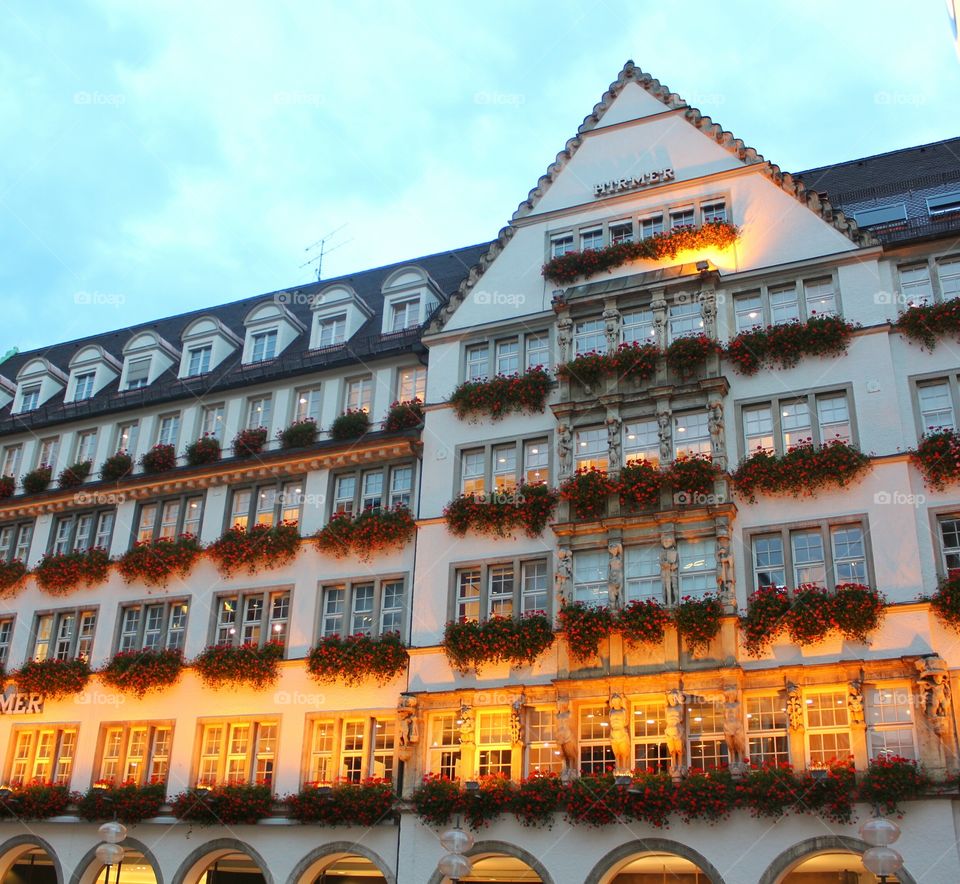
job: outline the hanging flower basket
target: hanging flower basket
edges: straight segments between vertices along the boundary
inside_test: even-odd
[[[684,639],[691,653],[706,651],[711,641],[720,633],[723,606],[721,600],[715,595],[709,594],[701,597],[684,596],[673,611],[674,623],[680,636]]]
[[[36,494],[45,491],[49,486],[52,476],[52,471],[50,467],[46,466],[42,466],[29,472],[23,476],[22,483],[24,492],[28,494]]]
[[[708,357],[722,352],[722,347],[717,341],[701,333],[678,338],[671,342],[665,353],[666,362],[669,369],[682,377],[687,377],[695,373],[703,364]]]
[[[885,603],[883,595],[873,588],[860,584],[850,583],[836,585],[833,596],[833,620],[835,628],[848,640],[861,643],[866,643],[870,634],[877,631],[884,615]]]
[[[126,583],[141,583],[151,587],[164,587],[175,579],[182,579],[187,576],[202,553],[202,548],[195,535],[187,533],[175,538],[161,538],[154,541],[138,542],[117,560],[117,569]]]
[[[382,779],[371,778],[358,783],[337,783],[327,789],[308,784],[296,794],[287,796],[284,800],[290,818],[304,824],[361,826],[369,828],[392,816],[397,797],[390,782]]]
[[[206,686],[213,688],[248,686],[258,690],[264,689],[275,683],[278,672],[278,665],[284,654],[283,642],[266,642],[262,647],[252,644],[233,645],[221,644],[207,647],[191,664]]]
[[[251,784],[220,785],[208,790],[199,788],[188,790],[177,795],[171,802],[172,813],[177,819],[207,825],[226,825],[253,824],[272,815],[274,800],[270,789],[267,785]]]
[[[16,481],[13,476],[0,476],[0,501],[12,497],[15,491]]]
[[[293,561],[300,546],[301,538],[297,524],[284,521],[275,526],[256,524],[248,530],[242,526],[234,526],[206,548],[206,555],[213,560],[222,576],[227,577],[242,571],[250,574],[282,567]]]
[[[176,455],[174,445],[162,443],[156,445],[141,457],[140,464],[144,472],[148,474],[157,474],[174,469],[176,465]]]
[[[0,806],[0,818],[13,818],[27,821],[48,819],[64,815],[73,799],[73,796],[67,787],[50,783],[34,782],[13,789],[12,793]]]
[[[90,474],[92,465],[91,461],[78,462],[68,467],[61,472],[58,478],[58,484],[61,489],[71,489],[82,485]]]
[[[367,412],[360,409],[354,410],[348,409],[334,420],[330,430],[330,437],[336,441],[351,441],[364,435],[370,428],[370,419]]]
[[[133,461],[131,456],[125,452],[120,451],[110,457],[102,464],[100,472],[100,478],[105,481],[118,481],[124,478],[132,472],[133,466]]]
[[[280,442],[281,447],[283,450],[308,447],[316,443],[319,431],[315,420],[309,419],[295,421],[284,429],[278,431],[277,436]]]
[[[859,327],[837,316],[813,316],[804,322],[796,321],[741,332],[730,341],[723,353],[741,375],[754,375],[762,368],[790,368],[806,357],[835,357],[845,355],[854,331]]]
[[[362,634],[357,634],[343,638],[333,635],[322,638],[310,652],[307,659],[307,672],[319,683],[340,683],[350,686],[370,682],[383,685],[391,681],[406,669],[409,655],[398,633],[390,632],[375,638]]]
[[[135,651],[118,652],[98,673],[102,682],[122,692],[131,693],[141,699],[148,691],[165,689],[176,684],[184,665],[182,653],[179,649],[160,649]]]
[[[488,380],[463,382],[453,392],[448,401],[459,419],[485,417],[495,421],[515,412],[543,413],[553,381],[544,367],[537,366],[522,373],[507,375],[499,374]]]
[[[810,584],[802,584],[794,591],[786,622],[786,628],[791,640],[796,644],[803,646],[816,644],[824,640],[834,627],[834,602],[824,587]]]
[[[764,586],[753,592],[748,599],[748,608],[740,622],[741,638],[745,649],[751,657],[760,657],[786,627],[792,600],[784,587]]]
[[[221,446],[219,441],[214,435],[205,434],[200,438],[186,447],[185,454],[187,464],[191,466],[199,466],[218,462],[221,457]]]
[[[662,604],[652,599],[634,600],[626,604],[617,614],[615,622],[615,629],[620,632],[625,640],[634,645],[655,645],[662,644],[666,626],[671,622],[670,614]]]
[[[29,660],[19,669],[10,674],[20,692],[27,694],[36,693],[43,694],[47,699],[54,700],[83,691],[88,683],[91,673],[88,663],[83,659],[65,660],[49,658],[42,661]]]
[[[50,594],[59,596],[66,595],[82,586],[92,586],[106,581],[111,565],[111,561],[107,552],[99,548],[92,548],[88,550],[65,553],[46,553],[33,571],[34,576],[41,589]]]
[[[559,489],[560,498],[570,502],[574,517],[579,520],[592,521],[603,518],[607,513],[607,499],[608,495],[619,491],[619,483],[611,479],[606,471],[591,469],[578,469],[574,475],[564,480]]]
[[[22,586],[28,573],[27,569],[23,562],[18,559],[13,559],[9,561],[0,561],[0,597],[9,597],[15,594],[18,589]]]
[[[384,422],[384,431],[392,433],[399,432],[409,429],[416,429],[423,426],[424,419],[423,402],[418,398],[405,401],[395,401],[391,404]]]
[[[570,602],[562,605],[558,617],[558,630],[564,634],[571,656],[578,660],[589,660],[597,656],[601,641],[609,637],[614,627],[614,618],[610,610],[605,607],[589,605],[581,602]]]
[[[664,472],[663,481],[673,489],[675,503],[699,504],[716,502],[715,491],[715,482],[724,474],[707,454],[679,455]]]
[[[620,470],[619,485],[620,507],[627,509],[645,509],[657,506],[660,500],[660,493],[664,478],[660,470],[653,464],[644,460],[637,460],[626,465]]]
[[[268,434],[267,428],[261,427],[243,429],[235,436],[232,442],[232,449],[235,457],[252,457],[261,453],[265,446]]]
[[[399,505],[391,509],[367,509],[354,518],[349,513],[334,513],[326,525],[312,537],[315,547],[322,553],[342,558],[353,555],[362,561],[369,561],[374,554],[393,549],[401,549],[414,535],[416,528],[415,520],[407,507]]]
[[[77,813],[80,818],[91,822],[117,820],[128,825],[133,825],[158,816],[166,797],[166,784],[161,782],[152,782],[144,785],[133,783],[114,784],[110,783],[99,783],[87,791],[77,803]]]
[[[456,536],[464,537],[470,532],[506,538],[518,530],[532,538],[541,536],[552,516],[559,498],[558,493],[544,484],[531,485],[523,484],[513,492],[494,492],[489,495],[462,495],[445,507],[443,514],[450,532]]]
[[[956,631],[960,633],[960,575],[955,576],[949,576],[941,580],[936,591],[931,600],[931,608],[942,621]]]
[[[960,481],[960,434],[951,429],[940,429],[923,434],[917,449],[909,451],[911,462],[920,472],[927,487],[935,491],[943,491],[948,486]]]
[[[934,350],[939,339],[946,337],[954,339],[960,338],[960,300],[954,299],[927,305],[911,305],[893,324],[894,328],[914,343],[918,343],[930,351]]]
[[[554,641],[554,633],[549,619],[541,613],[525,614],[520,620],[502,617],[495,617],[483,622],[471,621],[448,622],[445,628],[442,646],[452,667],[463,673],[471,669],[479,671],[483,666],[504,662],[517,666],[529,666],[551,647]]]

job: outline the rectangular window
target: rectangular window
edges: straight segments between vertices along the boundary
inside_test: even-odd
[[[562,234],[564,235],[552,237],[550,243],[550,251],[551,257],[559,257],[568,253],[575,251],[573,234]]]
[[[499,341],[495,345],[496,374],[509,375],[518,374],[520,367],[520,344],[519,340],[515,338]]]
[[[85,551],[95,547],[109,551],[115,515],[114,510],[103,510],[99,511],[79,513],[58,517],[54,524],[52,552],[62,554],[74,551]]]
[[[76,746],[77,726],[63,727],[15,728],[10,736],[14,747],[9,783],[13,787],[21,787],[33,782],[50,782],[60,786],[70,786]]]
[[[851,441],[851,429],[850,418],[846,395],[843,393],[817,397],[817,406],[821,444],[837,440],[848,443]]]
[[[578,729],[581,772],[588,775],[605,773],[615,768],[615,758],[610,744],[606,705],[601,704],[580,705],[578,716]]]
[[[225,417],[225,407],[223,403],[213,405],[205,406],[202,413],[201,426],[201,435],[211,437],[222,443]]]
[[[609,602],[608,581],[608,555],[605,551],[583,551],[574,553],[574,597],[576,601],[594,605],[604,605]]]
[[[121,608],[120,620],[121,628],[118,648],[120,652],[145,650],[174,649],[183,649],[186,623],[189,607],[188,601],[183,600],[126,605]]]
[[[624,311],[621,315],[621,324],[622,342],[627,343],[654,343],[655,333],[652,310],[646,309]]]
[[[25,563],[28,557],[33,530],[33,521],[11,523],[0,526],[0,562],[9,562],[15,559]]]
[[[206,345],[188,349],[188,356],[187,377],[196,377],[210,371],[212,352],[212,345]]]
[[[683,227],[694,226],[695,222],[695,215],[693,207],[685,207],[671,210],[669,214],[671,231]]]
[[[725,202],[720,200],[708,203],[702,203],[700,207],[702,224],[722,222],[727,220],[727,211]]]
[[[548,580],[547,565],[545,561],[532,561],[522,563],[522,614],[546,613],[548,604]]]
[[[805,303],[808,317],[837,315],[836,294],[832,278],[825,277],[803,281]]]
[[[425,402],[426,369],[422,367],[409,367],[398,369],[397,382],[396,400],[400,402],[408,402],[416,399]]]
[[[512,492],[520,483],[538,484],[547,482],[549,478],[549,447],[546,439],[535,439],[484,448],[473,448],[460,451],[460,470],[461,490],[463,494],[481,496],[489,489],[504,493]]]
[[[392,332],[397,332],[418,326],[420,321],[420,298],[413,298],[391,303],[391,324],[390,328]]]
[[[141,786],[154,782],[165,782],[168,776],[172,729],[169,724],[148,723],[141,725],[112,725],[104,728],[102,746],[99,763],[95,769],[99,770],[98,782],[113,785],[131,783]]]
[[[368,636],[372,636],[374,632],[374,598],[375,588],[372,583],[354,584],[352,591],[352,601],[351,634],[360,634]]]
[[[834,583],[856,583],[865,584],[867,580],[864,540],[862,528],[858,525],[845,526],[832,528],[830,533],[833,557]]]
[[[285,644],[289,614],[290,591],[252,592],[218,597],[216,607],[216,643],[234,645],[249,644],[260,647],[270,641]]]
[[[724,736],[723,717],[723,703],[698,699],[687,706],[688,739],[690,766],[695,769],[710,770],[725,766],[728,762],[728,750]]]
[[[739,295],[734,298],[735,324],[735,332],[740,333],[764,326],[762,303],[761,295],[758,291]]]
[[[580,235],[580,247],[581,251],[589,250],[596,250],[603,247],[603,232],[602,228],[597,228],[585,231],[582,231]]]
[[[784,452],[797,445],[812,439],[810,411],[809,402],[805,399],[788,402],[783,402],[780,406],[781,438],[782,448]]]
[[[139,432],[139,421],[118,424],[117,430],[117,451],[126,452],[132,456],[136,454],[137,444]]]
[[[864,228],[882,224],[887,224],[906,220],[907,217],[905,203],[900,203],[879,206],[854,212],[854,218],[859,227]]]
[[[626,601],[653,599],[660,602],[664,601],[664,594],[660,563],[660,546],[652,544],[626,546],[624,568]]]
[[[813,584],[824,586],[826,581],[826,571],[824,554],[823,539],[820,530],[795,531],[791,533],[791,541],[794,566],[794,585]]]
[[[917,390],[918,401],[921,418],[922,433],[927,433],[942,429],[951,430],[955,428],[955,420],[952,399],[949,384],[945,380],[918,385]]]
[[[499,776],[510,778],[512,771],[512,741],[509,711],[491,711],[478,712],[477,721],[477,775],[482,776]]]
[[[941,293],[943,300],[949,300],[960,297],[960,258],[954,258],[947,260],[942,260],[938,262],[937,270],[940,282]]]
[[[547,332],[540,333],[530,333],[525,336],[526,356],[525,365],[527,369],[539,367],[549,367],[552,363],[550,352],[550,338]]]
[[[74,401],[81,401],[92,397],[94,393],[95,372],[87,372],[76,376],[74,397]]]
[[[321,413],[321,386],[313,386],[295,391],[295,405],[294,420],[299,421],[311,420],[319,425]]]
[[[556,744],[556,717],[553,709],[530,709],[527,719],[527,774],[540,773],[560,773],[563,769],[562,753]]]
[[[837,764],[846,764],[851,757],[851,748],[846,691],[812,692],[805,697],[806,731],[808,746],[809,764],[811,768],[822,768]]]
[[[950,515],[939,520],[941,543],[943,573],[952,576],[960,567],[960,517]]]
[[[752,545],[755,585],[758,589],[770,586],[786,587],[783,539],[780,534],[757,536],[753,538]]]
[[[158,502],[145,503],[140,506],[137,522],[136,542],[144,543],[162,539],[173,539],[182,534],[199,534],[203,503],[203,496],[193,495],[168,499]]]
[[[680,540],[677,545],[679,556],[679,588],[680,596],[703,596],[716,589],[716,577],[715,542],[712,538],[701,540]]]
[[[250,397],[247,401],[246,428],[252,429],[260,427],[264,427],[270,430],[272,419],[272,396],[268,395]]]
[[[246,488],[232,488],[231,507],[231,524],[246,527],[252,524],[273,526],[283,522],[298,524],[302,515],[302,479],[283,482],[275,481]]]
[[[769,287],[769,295],[772,323],[775,325],[798,321],[800,317],[798,296],[796,285],[792,284]]]
[[[774,454],[773,415],[771,406],[767,405],[745,407],[742,411],[743,426],[747,453],[752,454],[760,450]]]
[[[517,559],[487,563],[457,569],[454,576],[453,597],[453,617],[459,621],[477,621],[483,618],[497,617],[510,618],[522,613],[547,612],[549,603],[548,585],[549,573],[546,559]]]
[[[335,780],[333,765],[334,750],[336,729],[336,722],[332,719],[315,719],[311,724],[309,764],[307,778],[307,783],[313,785],[320,785],[331,784]]]
[[[930,274],[928,264],[919,264],[899,267],[900,290],[903,300],[909,305],[920,305],[932,303],[934,299]]]
[[[607,352],[607,340],[605,330],[605,323],[603,319],[591,319],[576,322],[574,328],[574,351],[576,356],[594,352],[603,354]]]
[[[372,377],[368,375],[346,381],[345,389],[344,410],[359,410],[369,413],[372,405],[373,383]]]
[[[14,619],[11,615],[4,617],[0,617],[0,666],[6,667],[9,661],[9,651],[12,635]]]
[[[380,634],[403,633],[404,591],[404,584],[402,580],[389,580],[382,583],[382,592],[380,618]]]
[[[663,214],[658,214],[640,220],[640,233],[641,239],[647,239],[655,235],[663,232]]]
[[[459,725],[456,713],[451,712],[432,716],[430,722],[429,735],[430,771],[436,775],[450,779],[458,779],[460,772],[460,752]]]
[[[15,478],[19,477],[22,459],[23,445],[19,444],[5,446],[3,450],[2,467],[0,467],[0,475],[7,476]]]
[[[41,385],[24,386],[22,390],[20,410],[22,412],[34,411],[38,406],[41,389]]]
[[[473,622],[478,621],[480,616],[481,574],[479,568],[457,570],[456,581],[456,621],[461,622]]]
[[[276,356],[277,337],[278,335],[277,330],[264,331],[266,332],[254,333],[251,337],[251,357],[250,361],[254,363],[270,360]]]
[[[523,443],[523,481],[528,484],[545,484],[549,482],[549,474],[548,461],[549,455],[546,440],[532,440]]]
[[[513,491],[517,484],[517,447],[515,443],[502,446],[495,446],[492,451],[492,463],[493,487],[497,492],[506,493]]]
[[[37,615],[34,624],[32,658],[39,662],[52,657],[59,660],[89,659],[95,631],[97,613],[95,609],[73,609]]]
[[[633,222],[626,219],[626,221],[612,223],[609,225],[610,239],[611,244],[629,243],[633,241],[634,237]]]
[[[345,597],[346,591],[343,586],[337,587],[328,587],[324,589],[323,613],[321,623],[321,632],[323,636],[344,635],[343,623],[345,610]]]
[[[711,455],[712,451],[707,412],[703,411],[674,415],[674,457],[690,457],[696,455]]]
[[[370,579],[324,586],[322,593],[321,636],[362,634],[373,637],[390,632],[402,632],[405,606],[405,581],[395,577],[383,579]]]
[[[512,564],[498,564],[488,567],[488,574],[487,616],[509,618],[513,616],[514,591],[515,587],[514,570]]]
[[[941,218],[956,212],[960,212],[960,191],[942,194],[932,197],[928,197],[926,201],[929,215],[933,219]]]
[[[704,325],[700,305],[695,301],[691,300],[670,305],[668,313],[668,321],[669,337],[671,342],[680,338],[704,333]]]
[[[467,347],[465,352],[466,360],[466,370],[465,375],[467,381],[479,381],[484,379],[489,375],[488,348],[487,344],[475,344]]]
[[[171,445],[176,446],[179,438],[180,420],[180,415],[178,411],[177,413],[160,416],[157,438],[157,444]]]
[[[126,387],[129,390],[142,388],[148,385],[151,365],[151,357],[145,357],[143,358],[133,359],[129,362],[127,370]]]
[[[607,432],[605,427],[580,429],[576,432],[575,447],[576,469],[593,469],[606,471],[609,463],[609,456]]]
[[[318,318],[318,346],[319,348],[341,345],[345,342],[346,322],[346,314],[342,314],[328,317]]]
[[[867,691],[867,727],[870,758],[894,755],[913,760],[917,760],[914,723],[912,713],[914,702],[910,687],[906,684],[898,686],[873,688]]]
[[[666,729],[666,706],[662,701],[633,702],[633,718],[634,768],[640,771],[661,772],[669,770],[671,758],[665,737]]]
[[[787,730],[787,718],[785,702],[778,694],[773,695],[751,696],[745,697],[748,756],[751,764],[758,766],[766,764],[777,765],[789,764],[789,742]]]
[[[276,762],[277,734],[278,726],[275,720],[221,723],[204,723],[201,733],[197,785],[211,787],[221,784],[258,784],[272,786]]]
[[[645,461],[654,465],[659,465],[659,440],[658,423],[655,419],[623,423],[623,457],[626,464]]]
[[[56,464],[59,447],[59,436],[41,439],[38,444],[37,468],[46,467],[54,468]]]

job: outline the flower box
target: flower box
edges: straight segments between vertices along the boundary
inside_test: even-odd
[[[893,324],[894,328],[909,339],[931,351],[935,349],[938,339],[945,337],[956,339],[960,338],[960,300],[956,298],[933,304],[911,305]]]
[[[73,797],[67,786],[57,785],[47,782],[33,782],[13,789],[12,794],[0,803],[0,818],[13,818],[27,821],[48,819],[66,814]]]
[[[384,430],[391,433],[423,427],[424,417],[423,404],[419,398],[406,401],[396,401],[391,404],[384,422]]]
[[[16,483],[16,479],[12,476],[0,476],[0,501],[12,497],[15,491]]]
[[[551,647],[554,641],[554,634],[549,620],[544,614],[525,614],[519,621],[511,618],[494,617],[481,623],[476,621],[451,621],[446,624],[442,645],[450,665],[462,673],[470,669],[479,670],[482,666],[504,662],[517,666],[529,666]]]
[[[16,590],[20,588],[24,582],[28,572],[24,563],[18,559],[13,559],[9,561],[0,561],[0,597],[8,597],[15,594]]]
[[[100,471],[100,478],[105,481],[118,481],[124,478],[132,472],[133,466],[133,461],[131,456],[127,453],[123,451],[119,451],[110,457],[102,464]]]
[[[108,578],[111,562],[108,553],[101,548],[92,548],[88,550],[65,553],[46,553],[33,571],[34,576],[41,589],[52,595],[66,595],[83,585],[90,586],[104,582]]]
[[[760,657],[784,629],[791,604],[790,595],[784,587],[766,586],[757,589],[750,595],[746,612],[741,618],[740,623],[741,640],[747,653],[753,657]]]
[[[951,429],[939,429],[924,434],[917,448],[909,452],[911,462],[920,472],[927,487],[935,491],[943,491],[948,486],[960,481],[960,433]]]
[[[575,380],[587,387],[596,389],[602,380],[607,377],[632,378],[642,382],[651,379],[656,373],[657,362],[662,354],[656,344],[632,342],[622,344],[615,351],[606,353],[590,352],[576,357],[558,368],[557,373],[560,378],[567,380]]]
[[[329,788],[307,785],[296,794],[287,796],[284,800],[290,818],[300,823],[333,826],[338,825],[372,827],[392,816],[396,797],[392,784],[388,781],[370,778],[358,783],[338,783]]]
[[[621,507],[632,510],[643,509],[658,506],[660,499],[660,494],[664,478],[657,466],[645,460],[639,460],[627,464],[620,470],[619,485],[619,495]]]
[[[207,647],[191,664],[207,687],[216,688],[245,685],[259,690],[269,687],[276,681],[279,661],[283,658],[284,648],[283,643],[271,641],[261,647],[253,644],[234,645],[220,644]]]
[[[138,697],[143,697],[148,691],[162,689],[175,685],[179,679],[184,663],[182,653],[179,649],[148,650],[119,652],[97,673],[102,682],[122,692],[131,693]]]
[[[560,498],[571,503],[572,514],[577,520],[592,521],[605,517],[607,513],[607,496],[619,490],[619,484],[609,477],[606,471],[591,469],[578,469],[574,475],[564,480],[559,489]]]
[[[272,815],[274,800],[269,786],[254,784],[235,785],[220,785],[211,789],[195,788],[178,794],[171,802],[171,809],[174,816],[180,820],[218,826],[246,824],[251,825]]]
[[[232,442],[232,449],[235,457],[251,457],[260,454],[263,450],[267,440],[268,430],[264,427],[242,429],[234,438]]]
[[[626,604],[617,614],[615,620],[615,628],[628,643],[635,645],[653,645],[662,644],[666,627],[671,620],[669,611],[660,603],[652,599],[634,600]]]
[[[171,444],[159,443],[143,455],[140,460],[140,464],[144,472],[148,474],[157,474],[174,469],[176,465],[176,458],[175,447]]]
[[[287,427],[277,432],[277,436],[282,449],[304,448],[315,444],[318,436],[318,428],[315,420],[310,419],[295,421]]]
[[[372,681],[380,685],[386,684],[405,670],[409,659],[408,653],[398,633],[390,632],[375,638],[362,634],[356,634],[342,638],[337,635],[325,636],[310,652],[307,659],[307,672],[319,683],[341,683],[349,686]]]
[[[931,607],[935,614],[947,625],[960,633],[960,575],[946,577],[941,580],[936,591],[931,600]]]
[[[43,694],[47,699],[54,700],[83,691],[88,683],[91,673],[88,663],[83,659],[65,660],[48,658],[41,661],[29,660],[18,670],[14,671],[11,675],[20,693],[28,694],[35,693]]]
[[[710,594],[700,597],[683,597],[674,609],[673,615],[674,623],[680,636],[684,639],[691,653],[705,652],[710,643],[720,632],[723,607],[721,600],[715,595]]]
[[[52,475],[52,469],[48,466],[43,466],[31,471],[24,475],[22,481],[24,492],[28,494],[36,494],[45,491],[48,487],[51,481]]]
[[[330,429],[330,437],[336,441],[348,441],[357,439],[370,430],[370,419],[368,413],[360,409],[355,410],[349,409],[334,419]]]
[[[856,326],[837,316],[813,316],[804,322],[795,321],[741,332],[729,342],[724,352],[725,356],[740,374],[753,375],[763,367],[789,368],[795,365],[805,356],[834,357],[845,354]]]
[[[930,778],[917,762],[897,755],[883,755],[871,760],[857,787],[857,800],[872,806],[887,814],[902,814],[901,802],[917,800],[923,797],[932,785]]]
[[[221,457],[221,446],[219,440],[214,436],[207,434],[188,445],[185,451],[186,463],[191,466],[199,466],[218,462]]]
[[[537,366],[520,373],[508,375],[497,374],[492,378],[479,381],[465,381],[454,390],[448,400],[458,418],[463,419],[483,416],[496,421],[511,413],[520,412],[543,412],[553,382],[546,369]]]
[[[94,785],[77,801],[77,812],[81,819],[91,822],[117,820],[128,825],[133,825],[158,816],[166,798],[166,784],[161,782],[152,782],[141,786],[134,783],[124,783],[116,785],[112,783],[103,783]]]
[[[390,509],[367,509],[354,518],[349,513],[334,513],[328,522],[313,538],[316,548],[322,553],[341,558],[352,555],[363,561],[368,561],[374,554],[392,549],[400,549],[412,538],[416,528],[415,520],[407,507],[399,506]]]
[[[531,538],[539,537],[544,531],[552,516],[559,498],[558,493],[544,484],[530,485],[525,484],[510,492],[494,492],[488,495],[462,495],[444,508],[444,515],[449,531],[456,536],[464,537],[470,532],[506,538],[518,530]]]
[[[701,333],[680,337],[671,342],[666,351],[665,356],[667,367],[672,371],[685,378],[695,373],[704,363],[709,356],[722,353],[722,347],[717,341]]]
[[[58,478],[58,484],[61,489],[71,489],[82,485],[89,475],[91,471],[92,465],[91,461],[78,462],[64,469],[60,474]]]
[[[294,559],[301,543],[301,537],[296,523],[282,522],[275,526],[255,524],[249,530],[239,525],[233,527],[206,548],[206,555],[213,560],[222,576],[227,577],[242,571],[251,574],[264,570],[270,570],[285,566]]]
[[[173,579],[182,579],[187,576],[202,553],[202,548],[194,534],[183,534],[176,538],[161,538],[155,541],[138,542],[117,560],[117,569],[127,584],[138,582],[150,587],[166,587]]]
[[[590,605],[580,602],[570,602],[562,605],[558,617],[558,630],[564,634],[570,654],[574,658],[581,661],[589,660],[597,656],[601,640],[609,637],[614,627],[614,616],[608,608]]]
[[[707,454],[680,455],[668,466],[663,475],[663,482],[672,487],[675,505],[701,505],[720,502],[714,493],[715,483],[724,473]]]

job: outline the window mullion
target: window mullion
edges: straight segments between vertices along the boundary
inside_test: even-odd
[[[489,602],[489,588],[488,584],[489,578],[489,565],[485,563],[480,565],[480,590],[478,620],[480,622],[488,620],[489,616],[488,606]]]
[[[771,401],[771,408],[773,421],[774,445],[774,452],[783,455],[786,453],[783,438],[781,415],[781,402],[779,398],[773,398]]]
[[[830,524],[825,523],[820,526],[821,534],[823,538],[825,583],[828,585],[824,588],[829,589],[836,585],[836,573],[834,568],[833,553],[833,537]]]
[[[820,418],[817,395],[813,393],[809,393],[806,398],[807,402],[808,412],[810,416],[810,424],[811,440],[815,446],[822,444],[822,439],[820,429]]]
[[[796,573],[794,569],[794,564],[792,550],[792,537],[789,529],[783,529],[781,533],[782,542],[782,546],[784,553],[784,579],[785,583],[789,580],[789,584],[796,590]]]
[[[380,635],[381,620],[381,615],[383,604],[383,580],[374,580],[373,608],[371,614],[372,622],[371,624],[372,636],[377,637]]]

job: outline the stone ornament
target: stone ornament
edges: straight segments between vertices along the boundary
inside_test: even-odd
[[[716,303],[715,292],[711,289],[704,289],[698,293],[697,297],[700,307],[704,334],[711,338],[716,338],[717,331],[716,324],[717,308]]]
[[[618,541],[611,541],[608,545],[608,593],[611,606],[615,608],[619,606],[623,588],[624,571],[623,558],[623,545]]]
[[[673,460],[672,443],[671,414],[666,411],[661,411],[657,413],[658,429],[658,434],[661,463],[666,464]]]
[[[571,318],[567,313],[558,318],[557,323],[557,339],[559,359],[560,364],[564,364],[570,361],[571,352],[573,322]]]
[[[561,778],[566,782],[579,777],[579,757],[576,739],[571,722],[571,712],[569,702],[565,701],[558,701],[556,717],[556,744],[562,755],[564,767]]]
[[[475,725],[474,710],[469,706],[462,704],[460,708],[459,721],[459,738],[461,744],[473,744],[475,739]]]
[[[513,745],[522,745],[524,741],[523,724],[523,715],[524,697],[522,694],[515,699],[511,705],[510,721],[511,737]]]
[[[621,429],[622,423],[618,417],[611,415],[605,421],[608,437],[608,471],[612,473],[620,470],[622,465],[622,436]]]
[[[735,688],[724,690],[724,737],[728,752],[730,766],[744,764],[747,757],[747,751],[746,738],[738,692]]]
[[[789,724],[791,731],[802,731],[804,728],[804,713],[801,692],[798,686],[791,682],[787,682],[787,703],[786,705]]]
[[[572,551],[568,548],[562,547],[557,550],[557,563],[555,575],[555,594],[558,602],[562,605],[570,601],[573,576],[573,560]]]
[[[610,734],[611,746],[615,760],[615,775],[629,775],[633,768],[632,757],[632,743],[628,727],[628,712],[625,699],[620,693],[615,693],[610,697],[608,719],[610,727]]]
[[[397,725],[397,744],[401,757],[409,758],[412,753],[413,747],[419,740],[418,704],[417,697],[409,695],[402,695],[399,702],[396,713]]]
[[[667,704],[665,712],[666,725],[665,730],[665,736],[671,760],[670,776],[677,777],[682,773],[685,747],[684,713],[686,698],[682,691],[678,689],[673,689],[667,692]]]
[[[921,698],[921,706],[926,717],[939,737],[944,738],[949,730],[949,712],[948,708],[950,696],[949,674],[947,665],[943,659],[936,655],[919,659],[915,663],[918,672],[917,685]]]
[[[662,534],[661,539],[660,564],[662,580],[665,592],[666,601],[668,606],[675,606],[679,600],[678,567],[679,557],[674,536],[670,534]]]
[[[735,600],[735,583],[734,560],[730,548],[729,536],[721,533],[716,536],[716,553],[715,551],[717,569],[716,573],[719,595],[726,600]]]
[[[862,689],[862,682],[859,680],[852,680],[848,685],[847,709],[850,722],[855,725],[863,725],[865,720],[864,717],[864,699]]]
[[[612,353],[616,351],[620,343],[621,323],[621,316],[615,301],[606,301],[602,315],[605,325],[605,335],[607,343],[608,352]]]
[[[724,431],[724,416],[722,400],[718,398],[712,398],[708,403],[708,429],[711,440],[713,458],[714,462],[724,466],[726,461],[726,451]]]
[[[561,423],[557,429],[558,470],[560,479],[566,478],[571,475],[573,471],[573,436],[571,428],[567,424]]]

